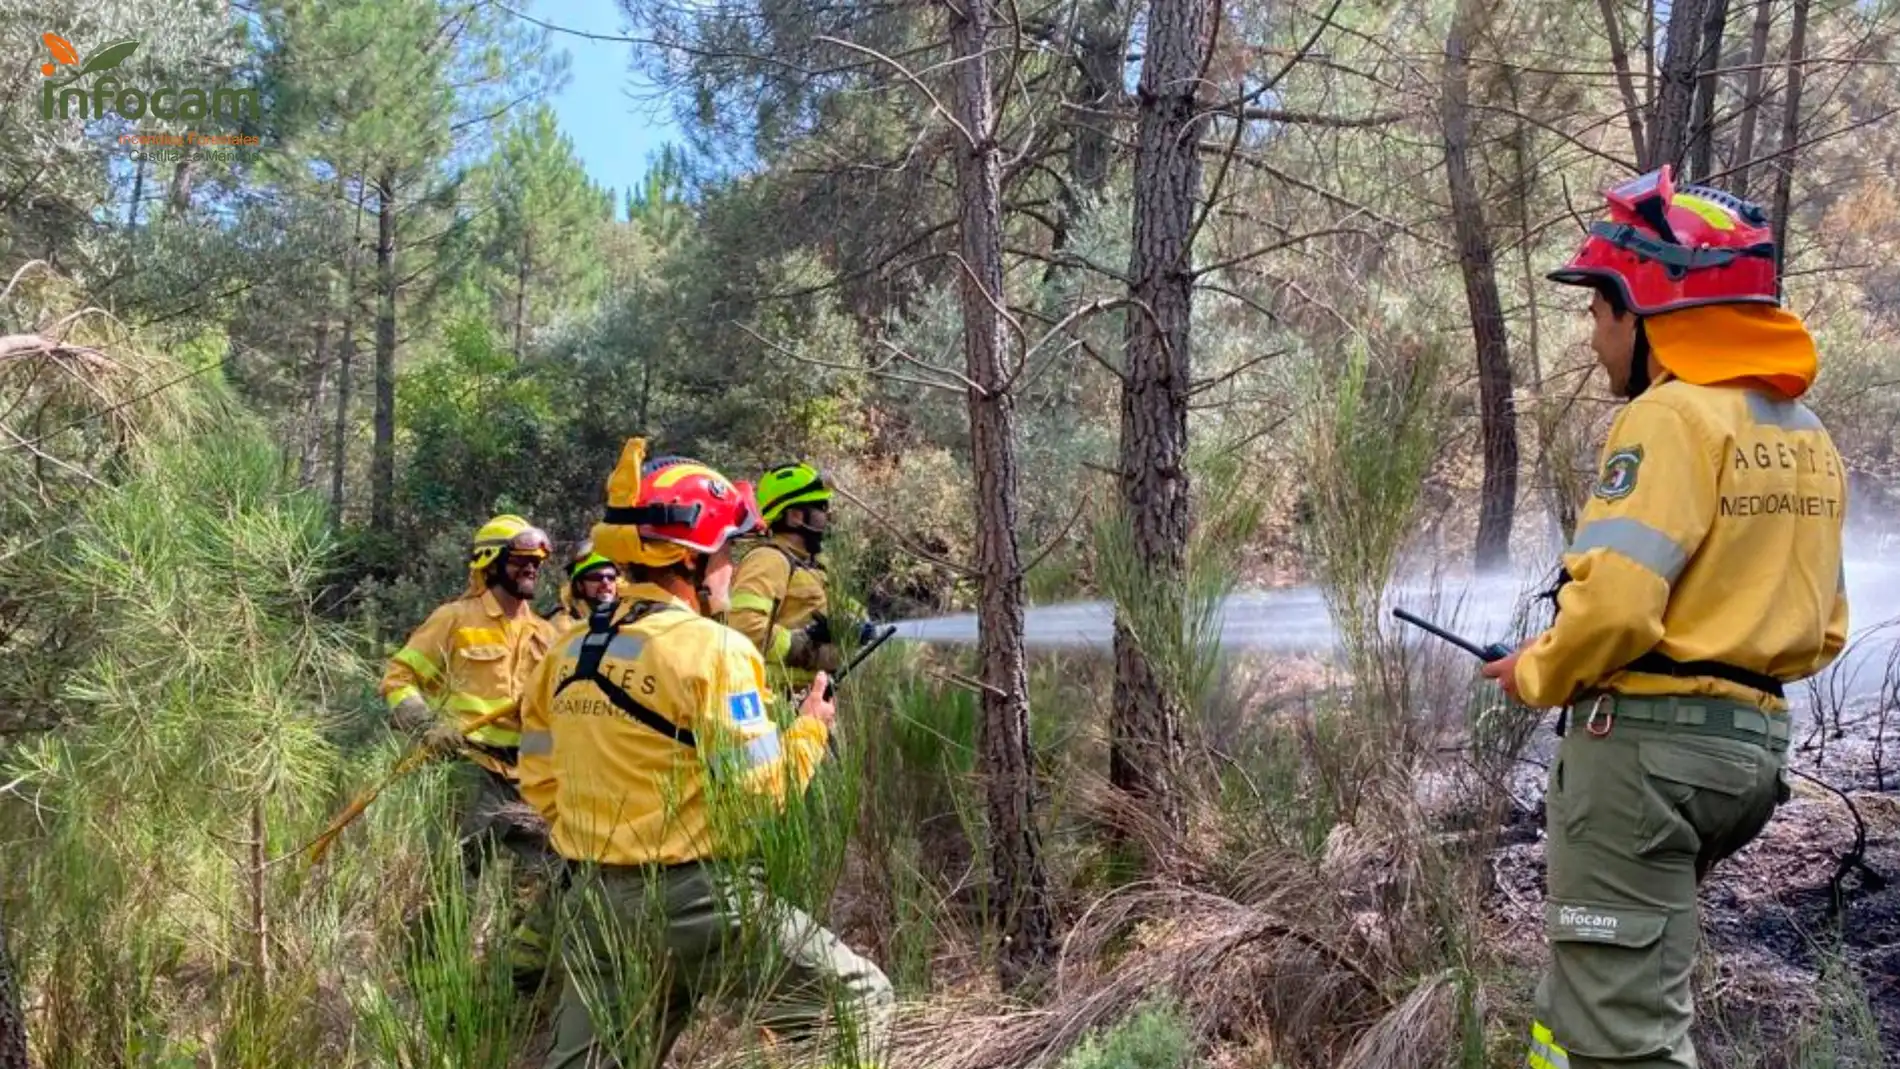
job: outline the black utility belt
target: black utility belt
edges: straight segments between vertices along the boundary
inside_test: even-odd
[[[1622,671],[1679,678],[1715,678],[1753,689],[1777,699],[1785,700],[1784,686],[1781,681],[1770,676],[1721,662],[1707,661],[1682,662],[1652,651],[1623,666]]]

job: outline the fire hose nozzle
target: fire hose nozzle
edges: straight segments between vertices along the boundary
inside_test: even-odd
[[[1395,608],[1391,611],[1394,617],[1418,627],[1437,637],[1453,644],[1487,663],[1494,662],[1508,657],[1512,652],[1512,648],[1500,642],[1482,646],[1446,630],[1401,608]]]

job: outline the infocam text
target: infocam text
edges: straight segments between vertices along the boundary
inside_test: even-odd
[[[114,111],[129,120],[150,116],[162,119],[257,119],[261,117],[258,89],[248,89],[160,86],[148,89],[123,84],[116,78],[100,77],[88,88],[61,86],[57,88],[50,82],[43,82],[40,97],[40,112],[43,119],[66,118],[99,119]]]

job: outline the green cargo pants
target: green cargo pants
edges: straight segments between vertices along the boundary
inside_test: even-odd
[[[1528,1065],[1533,1069],[1697,1069],[1696,1055],[1689,1034],[1694,1014],[1690,980],[1698,946],[1697,886],[1713,865],[1745,846],[1763,830],[1783,796],[1781,776],[1788,737],[1787,715],[1768,716],[1748,705],[1708,699],[1603,697],[1587,699],[1574,708],[1549,779],[1546,807],[1548,869],[1545,926],[1552,962],[1538,989]]]
[[[471,878],[479,876],[495,856],[508,854],[514,895],[508,918],[512,928],[505,950],[517,989],[529,991],[539,988],[550,964],[556,918],[554,892],[564,863],[549,844],[547,823],[521,799],[511,781],[470,761],[460,761],[457,768],[458,794],[457,829],[465,870]]]
[[[769,896],[756,872],[707,862],[666,868],[605,866],[576,869],[565,902],[561,957],[565,978],[547,1069],[659,1069],[702,1001],[725,1002],[743,1011],[747,1022],[805,1047],[826,1047],[832,1058],[816,1064],[850,1067],[878,1065],[893,1016],[894,993],[884,973],[799,909]],[[829,1037],[819,1033],[827,1016],[839,1025]]]

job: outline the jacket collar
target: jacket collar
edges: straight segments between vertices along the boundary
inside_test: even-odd
[[[621,587],[621,599],[616,612],[616,619],[622,618],[636,604],[642,602],[654,602],[682,609],[697,614],[695,607],[690,603],[677,597],[659,585],[646,582],[628,582]]]

